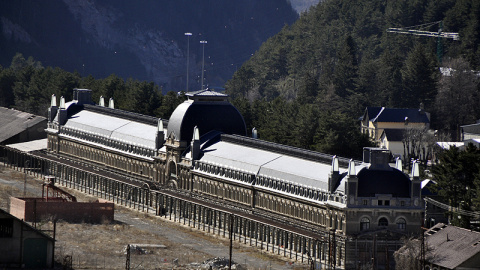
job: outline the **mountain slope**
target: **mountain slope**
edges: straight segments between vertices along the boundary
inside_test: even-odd
[[[152,80],[163,87],[164,91],[173,90],[186,90],[187,37],[183,34],[190,31],[193,35],[189,39],[189,76],[191,91],[200,88],[200,77],[203,52],[199,40],[208,40],[205,49],[205,82],[212,86],[221,86],[244,61],[248,59],[265,40],[276,33],[286,24],[292,24],[298,17],[287,1],[256,1],[252,0],[240,1],[226,1],[214,0],[194,2],[186,0],[172,1],[97,1],[76,0],[24,1],[7,0],[0,3],[0,21],[2,28],[0,39],[0,64],[7,66],[16,52],[32,56],[47,66],[58,66],[70,71],[76,70],[83,75],[92,74],[97,77],[105,77],[113,73],[125,78],[130,77],[142,80]]]

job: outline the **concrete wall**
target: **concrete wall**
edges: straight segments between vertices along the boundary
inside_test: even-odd
[[[47,201],[41,198],[20,198],[10,197],[10,213],[20,219],[23,219],[30,222],[53,218],[70,222],[101,223],[105,221],[113,221],[114,217],[114,204],[106,202],[95,202],[91,203],[81,202],[68,202],[51,200]]]

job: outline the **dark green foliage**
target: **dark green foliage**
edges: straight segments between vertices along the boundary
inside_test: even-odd
[[[336,94],[342,98],[345,98],[353,93],[357,91],[358,64],[356,53],[356,46],[352,38],[349,34],[346,38],[341,48],[338,53],[338,61],[335,67],[334,78],[333,82],[335,86],[336,90]]]
[[[454,146],[440,154],[438,165],[434,166],[432,171],[434,179],[437,183],[436,188],[439,194],[444,198],[448,199],[447,203],[454,207],[458,207],[464,210],[472,211],[478,211],[480,204],[478,197],[480,190],[480,150],[471,144],[468,144],[463,152]],[[469,226],[469,217],[463,215],[451,214],[452,224],[470,229]]]
[[[318,127],[314,137],[315,150],[326,153],[334,154],[340,156],[361,159],[362,155],[363,147],[373,146],[366,135],[360,133],[357,123],[346,114],[333,111],[328,111],[320,114]]]
[[[437,84],[439,73],[433,54],[429,53],[428,54],[423,45],[417,44],[409,54],[406,60],[402,71],[403,89],[400,95],[399,107],[408,108],[417,108],[421,102],[424,104],[428,112],[431,109],[437,92]]]
[[[22,54],[17,54],[13,59],[10,67],[0,69],[0,106],[9,107],[39,115],[46,115],[52,94],[58,97],[64,96],[67,101],[72,99],[72,89],[77,88],[93,89],[93,100],[97,103],[101,95],[105,98],[106,107],[110,97],[114,98],[115,108],[126,110],[148,115],[153,115],[168,119],[175,108],[185,100],[185,96],[172,92],[163,97],[158,86],[151,82],[143,82],[131,79],[125,81],[114,74],[104,79],[96,79],[91,76],[81,78],[78,72],[71,73],[58,68],[49,67],[45,68],[31,57],[25,59]]]

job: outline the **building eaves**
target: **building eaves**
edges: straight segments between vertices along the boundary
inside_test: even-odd
[[[466,125],[460,126],[462,129],[464,133],[475,134],[476,134],[480,135],[480,123],[475,123],[477,124]]]
[[[475,256],[480,256],[480,233],[462,228],[443,224],[444,223],[439,223],[425,232],[425,238],[427,245],[433,249],[433,258],[429,261],[436,265],[449,269],[456,269],[468,260]]]

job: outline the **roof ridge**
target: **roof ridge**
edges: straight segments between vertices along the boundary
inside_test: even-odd
[[[379,112],[376,116],[377,117],[373,117],[375,118],[371,120],[371,122],[375,122],[385,109],[387,107],[381,107],[380,111]]]
[[[236,135],[222,134],[221,139],[222,141],[234,143],[246,146],[254,147],[258,149],[267,150],[280,154],[287,155],[293,157],[301,158],[306,159],[312,161],[321,161],[319,162],[330,164],[334,156],[327,154],[300,148],[289,146],[284,145],[276,143],[265,141],[244,136]],[[350,159],[339,157],[339,165],[347,169]]]
[[[107,115],[113,116],[132,121],[146,124],[156,126],[158,125],[158,120],[161,119],[153,116],[150,116],[137,113],[123,110],[119,109],[114,109],[97,105],[83,104],[84,108],[88,111],[96,112],[101,113]],[[168,124],[168,120],[162,119],[164,125]]]

